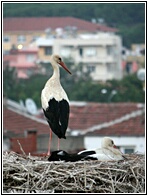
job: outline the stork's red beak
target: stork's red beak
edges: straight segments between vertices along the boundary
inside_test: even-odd
[[[117,148],[117,146],[115,145],[112,147]]]
[[[67,67],[64,63],[65,62],[60,61],[62,62],[59,62],[60,66],[61,65],[70,75],[71,73]]]

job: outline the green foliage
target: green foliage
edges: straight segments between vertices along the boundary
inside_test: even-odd
[[[36,16],[34,17],[47,16],[72,16],[90,21],[93,18],[104,18],[107,23],[124,24],[129,25],[137,23],[144,23],[144,8],[145,4],[143,3],[89,3],[82,3],[79,2],[75,3],[4,3],[4,17],[24,16],[29,17]]]
[[[121,80],[114,80],[108,81],[104,84],[98,83],[94,83],[91,79],[88,73],[81,75],[76,71],[77,67],[72,64],[73,63],[67,61],[66,63],[69,68],[73,74],[71,75],[65,71],[61,69],[61,75],[62,85],[67,93],[70,100],[84,101],[93,102],[145,102],[145,94],[143,90],[143,83],[137,79],[136,74],[126,76]],[[26,80],[20,79],[22,80],[17,81],[15,75],[15,69],[11,69],[7,67],[4,71],[3,75],[4,81],[3,83],[4,95],[13,100],[18,101],[22,99],[24,101],[28,97],[33,99],[36,103],[38,107],[41,107],[41,102],[40,98],[41,96],[41,92],[46,82],[50,78],[51,73],[47,71],[48,75],[40,75],[42,74],[35,75],[30,78]],[[105,94],[102,93],[102,89],[107,89]],[[113,95],[111,94],[115,89],[117,93]],[[81,69],[81,65],[77,65]]]
[[[120,31],[119,34],[122,35],[123,39],[123,45],[128,47],[129,49],[132,43],[145,43],[145,27],[144,23],[139,23],[141,24],[137,24],[130,26],[124,26],[120,27]]]
[[[15,99],[16,95],[15,97],[15,92],[16,92],[18,87],[17,82],[15,78],[16,78],[16,73],[15,68],[13,68],[6,66],[3,73],[3,86],[4,96],[9,97],[11,99]]]
[[[3,3],[3,17],[41,17],[46,16],[50,17],[57,16],[70,16],[90,21],[93,17],[98,20],[98,18],[103,18],[106,24],[110,26],[117,27],[119,30],[119,32],[123,38],[123,42],[125,46],[129,47],[133,43],[144,43],[145,41],[144,31],[145,21],[145,3],[141,2],[137,2],[113,3],[82,3],[78,2],[72,3],[44,3]]]

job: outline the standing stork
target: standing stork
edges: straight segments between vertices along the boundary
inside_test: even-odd
[[[59,139],[63,138],[66,139],[65,133],[68,126],[69,114],[69,100],[63,88],[60,83],[60,74],[59,65],[61,65],[70,75],[71,73],[66,66],[59,55],[52,55],[50,59],[50,61],[54,71],[52,76],[46,83],[41,93],[41,102],[44,114],[51,129],[50,132],[50,136],[49,143],[48,151],[47,155],[50,155],[50,147],[52,134],[51,130],[58,136],[58,149],[59,147]]]

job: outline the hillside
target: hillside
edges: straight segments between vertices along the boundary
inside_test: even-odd
[[[145,23],[145,3],[134,3],[28,3],[3,3],[3,17],[36,17],[47,16],[51,17],[56,16],[71,16],[89,21],[100,22],[109,26],[115,27],[119,29],[119,33],[123,38],[123,44],[128,47],[130,47],[131,43],[144,43]]]

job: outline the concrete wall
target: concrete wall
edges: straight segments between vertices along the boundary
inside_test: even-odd
[[[115,136],[107,136],[111,138],[112,138],[116,146],[118,146],[123,153],[125,153],[125,150],[128,149],[132,149],[135,151],[133,152],[145,153],[145,137],[143,136],[138,137],[134,136],[128,136],[130,137],[126,136],[128,137],[122,136],[119,137]],[[97,137],[99,136],[86,136],[84,139],[84,147],[87,149],[99,148],[101,147],[101,143],[103,136]]]
[[[68,152],[72,152],[70,151],[74,152],[79,151],[83,149],[84,149],[84,140],[83,136],[67,136],[66,139],[60,139],[60,149],[63,150],[67,151]],[[44,152],[46,153],[48,149],[49,137],[50,136],[44,135],[39,135],[37,139],[37,151],[40,152]],[[58,142],[58,137],[53,134],[52,133],[52,138],[51,151],[57,150]]]

